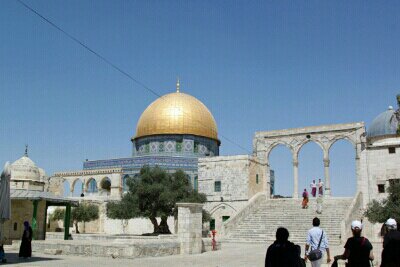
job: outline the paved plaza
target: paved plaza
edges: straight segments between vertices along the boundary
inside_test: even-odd
[[[68,266],[86,266],[90,267],[109,266],[130,266],[153,267],[239,267],[246,266],[244,267],[264,266],[264,260],[267,244],[241,243],[225,243],[222,250],[193,255],[178,255],[162,257],[141,258],[133,259],[114,259],[110,257],[90,257],[66,255],[50,255],[33,252],[34,257],[27,260],[17,258],[17,251],[8,251],[8,256],[9,264],[4,265],[22,266],[26,267],[31,266],[61,267]],[[342,246],[332,247],[333,256],[343,251]],[[374,248],[374,252],[376,256],[380,252],[376,249],[382,244],[373,244]],[[307,266],[311,266],[308,262]],[[302,244],[302,249],[305,247]]]

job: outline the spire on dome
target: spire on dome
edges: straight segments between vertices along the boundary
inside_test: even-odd
[[[26,143],[25,147],[25,151],[24,156],[28,157],[28,146]]]
[[[177,79],[176,88],[176,92],[179,93],[180,91],[180,85],[179,76]]]

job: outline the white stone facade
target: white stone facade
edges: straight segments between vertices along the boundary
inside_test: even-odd
[[[391,183],[400,182],[400,137],[396,137],[392,136],[392,137],[369,139],[365,150],[366,158],[365,167],[363,169],[367,176],[369,181],[369,201],[376,199],[382,199],[387,197],[387,189]]]
[[[207,158],[203,158],[199,159],[198,171],[199,175],[199,192],[206,194],[208,200],[204,207],[211,215],[215,222],[215,229],[221,229],[222,223],[226,220],[235,215],[245,206],[248,200],[258,192],[262,192],[266,190],[266,165],[255,157],[247,155],[240,155],[236,156],[222,156]],[[218,188],[218,183],[220,183],[220,188]]]

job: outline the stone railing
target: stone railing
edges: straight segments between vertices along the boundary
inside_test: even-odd
[[[351,222],[354,220],[360,220],[362,215],[361,213],[363,205],[362,200],[362,193],[358,192],[351,203],[345,215],[345,216],[341,222],[341,243],[345,243],[347,239],[351,236]]]
[[[256,194],[248,201],[248,202],[236,215],[232,217],[223,224],[223,233],[222,233],[226,238],[232,230],[236,228],[239,222],[241,221],[257,208],[261,202],[265,201],[267,196],[265,192],[260,192]]]

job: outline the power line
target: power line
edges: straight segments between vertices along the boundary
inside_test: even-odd
[[[81,46],[88,51],[116,70],[120,73],[140,86],[150,92],[154,95],[162,99],[162,96],[152,89],[137,79],[132,76],[132,75],[125,71],[109,60],[91,48],[83,42],[54,23],[49,19],[44,16],[21,0],[15,0],[27,9],[36,15],[56,29],[61,32],[74,42]],[[252,152],[248,151],[247,149],[221,134],[219,135],[227,141],[238,147],[247,153],[251,154]],[[201,124],[207,128],[208,126],[203,124],[201,121],[198,121],[199,124]]]

